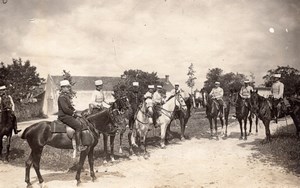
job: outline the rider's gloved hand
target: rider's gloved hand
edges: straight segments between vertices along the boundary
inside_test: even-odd
[[[82,115],[81,114],[77,112],[76,115],[76,117],[78,117],[82,118]]]

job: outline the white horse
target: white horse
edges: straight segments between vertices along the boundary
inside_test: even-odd
[[[177,106],[181,109],[179,110],[187,111],[187,107],[183,98],[180,94],[176,94],[176,95],[169,98],[164,105],[161,106],[159,111],[160,115],[157,120],[157,125],[160,125],[161,129],[161,142],[160,144],[161,148],[165,148],[166,136],[166,131],[168,126],[173,118],[175,107]]]
[[[152,120],[153,112],[153,103],[152,99],[148,98],[140,105],[135,115],[133,133],[131,137],[131,141],[132,145],[136,147],[140,147],[142,143],[144,146],[144,156],[146,157],[147,152],[146,147],[146,140],[148,132],[150,128],[150,125],[153,125],[153,118]],[[136,139],[138,144],[137,146],[136,141]]]

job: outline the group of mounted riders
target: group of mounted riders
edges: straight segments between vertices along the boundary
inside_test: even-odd
[[[283,116],[281,115],[283,114],[287,114],[291,112],[295,114],[299,113],[299,108],[300,100],[296,95],[288,100],[284,97],[284,85],[280,80],[281,78],[281,74],[275,74],[271,77],[273,77],[273,81],[274,81],[271,87],[271,95],[269,95],[268,100],[271,111],[271,115],[273,120],[277,123],[279,117]],[[209,94],[210,97],[218,103],[220,110],[220,114],[218,115],[222,116],[224,109],[224,102],[223,98],[224,96],[224,92],[222,88],[220,86],[220,82],[216,81],[214,87]],[[247,108],[251,109],[251,105],[250,101],[251,93],[255,91],[254,90],[252,86],[251,87],[250,82],[247,78],[247,80],[244,80],[244,84],[240,89],[238,92],[239,97],[243,98],[244,103]],[[296,103],[299,105],[295,105],[292,109],[289,100],[291,100]]]

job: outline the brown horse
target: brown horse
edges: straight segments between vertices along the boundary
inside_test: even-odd
[[[178,120],[180,121],[181,133],[180,139],[183,140],[185,140],[185,134],[184,136],[186,125],[191,115],[191,108],[193,105],[193,97],[190,93],[189,96],[189,97],[184,99],[185,105],[186,103],[187,110],[183,110],[181,106],[181,109],[180,106],[176,106],[174,113],[174,118],[173,118],[168,126],[167,131],[167,135],[170,134],[170,126],[173,120],[179,119]]]
[[[251,95],[250,100],[251,111],[260,119],[261,119],[265,127],[266,141],[269,142],[271,141],[270,128],[269,128],[272,117],[271,108],[271,104],[267,99],[262,96],[261,96],[255,91],[256,92],[251,91]]]
[[[5,111],[0,112],[1,123],[0,124],[0,156],[2,159],[3,141],[3,137],[6,136],[7,138],[6,153],[5,160],[7,161],[9,160],[10,146],[12,134],[13,128],[14,130],[15,125],[17,122],[13,113],[9,110],[5,110]]]
[[[227,137],[228,118],[229,116],[230,108],[229,101],[227,97],[224,97],[223,101],[224,103],[224,111],[223,116],[220,115],[220,110],[223,110],[223,109],[220,109],[219,106],[218,102],[210,97],[207,93],[208,92],[204,92],[202,93],[203,97],[203,103],[206,108],[206,115],[209,121],[210,125],[211,135],[211,139],[213,136],[213,122],[215,126],[214,128],[215,128],[216,139],[218,140],[219,138],[217,128],[217,118],[219,117],[221,123],[222,129],[223,131],[224,125],[224,120],[225,118],[225,129],[224,136]],[[224,115],[224,119],[223,118]]]
[[[83,130],[83,144],[87,146],[87,150],[81,151],[79,162],[75,179],[77,180],[77,186],[81,183],[80,178],[80,174],[87,155],[90,167],[90,174],[93,181],[96,179],[93,163],[94,163],[94,147],[97,145],[100,132],[101,133],[108,133],[115,132],[118,127],[124,126],[128,123],[118,109],[109,108],[109,109],[87,116],[87,118],[80,118],[81,123],[87,127],[87,130]],[[73,149],[72,141],[68,133],[53,133],[52,129],[53,123],[49,121],[43,121],[34,124],[26,128],[21,137],[21,138],[26,139],[31,149],[31,152],[28,159],[25,164],[26,164],[26,168],[25,181],[27,184],[27,186],[31,186],[30,179],[30,169],[33,164],[33,166],[39,179],[39,183],[43,183],[44,181],[40,172],[40,161],[42,152],[45,145],[48,145],[56,148],[67,149]]]
[[[246,127],[247,122],[247,118],[248,118],[250,126],[248,135],[250,135],[252,131],[252,126],[253,122],[252,119],[255,115],[256,131],[256,135],[258,132],[258,118],[251,110],[250,103],[247,104],[246,100],[242,98],[239,94],[239,92],[232,92],[230,98],[230,102],[232,105],[236,107],[236,118],[238,119],[240,126],[241,131],[241,135],[240,139],[243,139],[247,140],[247,125]],[[244,120],[244,134],[243,132],[242,123]]]

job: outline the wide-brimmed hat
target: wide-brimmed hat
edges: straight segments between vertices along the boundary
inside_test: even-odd
[[[274,74],[273,77],[277,78],[281,78],[281,74]]]
[[[133,82],[132,85],[135,86],[139,86],[139,82]]]
[[[0,90],[5,90],[6,88],[6,86],[4,85],[2,86],[0,86]]]
[[[61,82],[60,80],[60,85],[61,87],[66,86],[70,86],[70,82],[67,80],[62,80]]]
[[[244,80],[244,83],[250,83],[250,81],[248,80]]]
[[[95,83],[96,86],[103,85],[103,81],[101,80],[96,80]]]
[[[154,89],[154,85],[148,85],[149,90],[150,89]]]

